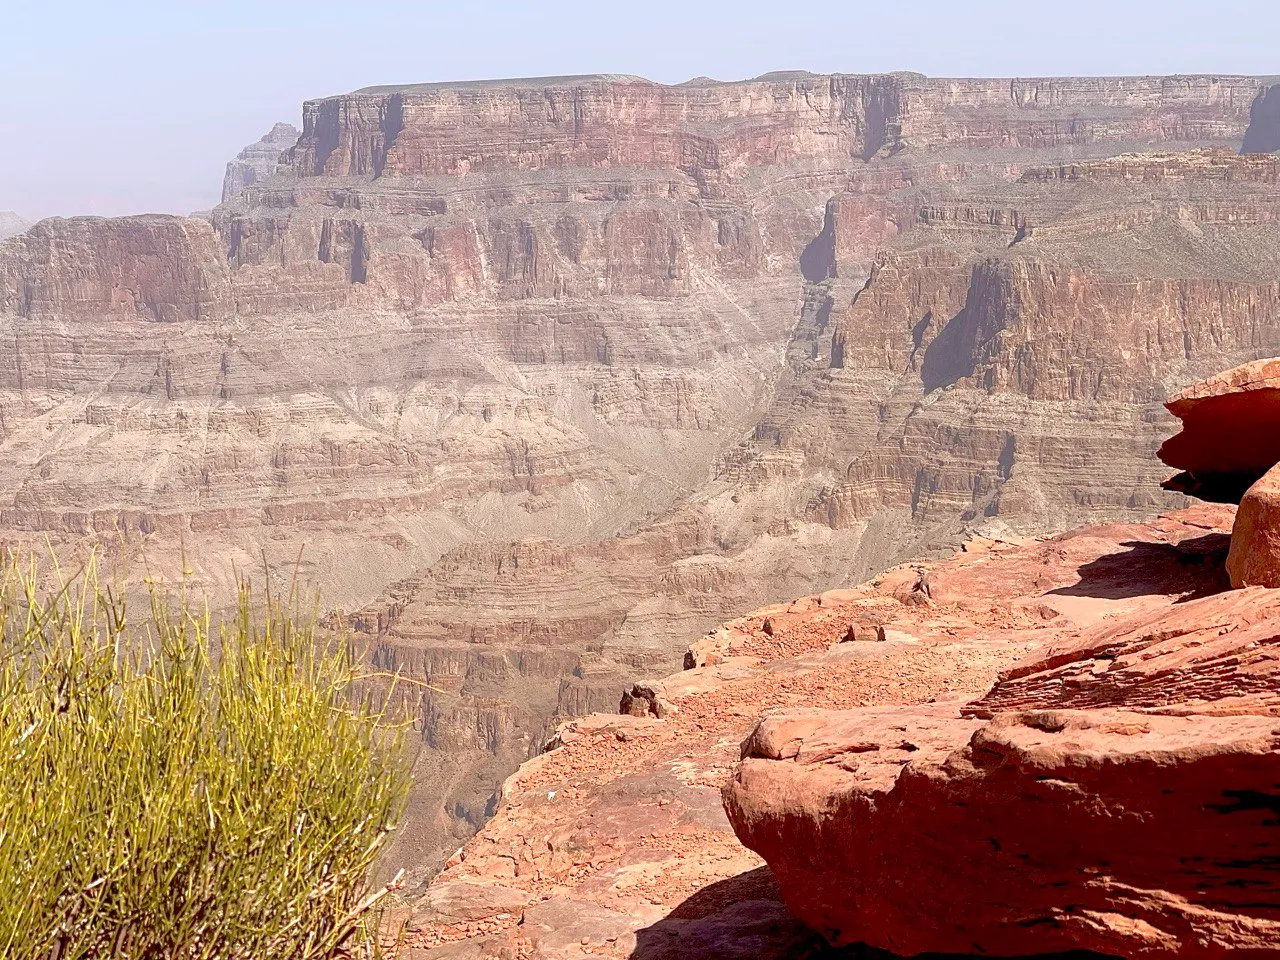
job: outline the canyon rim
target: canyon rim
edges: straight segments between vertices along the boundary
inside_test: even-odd
[[[1183,550],[1188,530],[1223,532],[1221,514],[1175,513],[1196,490],[1168,489],[1156,451],[1176,427],[1163,402],[1188,384],[1280,350],[1280,78],[1230,75],[986,80],[783,72],[740,82],[665,85],[618,74],[375,87],[304,103],[301,131],[281,123],[228,164],[220,205],[202,217],[51,218],[31,226],[1,217],[0,313],[0,536],[77,555],[96,546],[138,570],[191,568],[193,585],[226,603],[237,570],[267,568],[319,591],[330,628],[353,630],[373,664],[430,686],[417,705],[418,781],[406,827],[388,856],[437,905],[414,921],[420,950],[456,950],[478,938],[443,932],[490,916],[450,917],[435,874],[512,793],[507,778],[541,787],[544,745],[613,737],[621,749],[674,736],[670,762],[697,741],[686,727],[654,734],[665,704],[680,706],[691,691],[661,695],[640,682],[676,671],[691,641],[724,622],[763,645],[788,635],[791,599],[854,586],[910,560],[939,560],[963,543],[981,543],[1020,574],[1042,537],[1084,524],[1113,524],[1021,592],[993,592],[992,629],[1033,632],[1049,589],[1070,589],[1075,571],[1131,537]],[[956,626],[940,614],[928,623],[861,623],[891,642],[867,653],[860,635],[834,657],[875,661],[848,689],[921,660],[922,679],[891,704],[962,692],[979,704],[1006,661],[911,642]],[[527,942],[535,956],[584,955],[550,906],[488,882],[493,911],[550,931]],[[571,873],[558,851],[512,849],[510,804],[497,824],[488,880]],[[653,813],[655,831],[710,831],[728,863],[742,856],[714,803],[681,795],[681,816]],[[594,938],[623,906],[573,894]],[[757,733],[751,765],[785,764],[773,745],[787,733]],[[613,938],[661,954],[669,928],[638,944],[624,924]],[[636,717],[565,721],[617,710],[625,689]],[[713,711],[706,725],[726,739],[745,733]],[[484,930],[482,950],[525,949]],[[689,875],[692,892],[738,874]],[[890,593],[845,598],[911,606]],[[728,761],[679,781],[728,775]],[[448,868],[476,880],[476,856]]]

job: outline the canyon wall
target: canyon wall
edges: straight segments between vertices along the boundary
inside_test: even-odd
[[[223,183],[221,199],[224,203],[243,193],[249,186],[274,175],[282,154],[294,146],[300,133],[292,124],[278,123],[258,141],[245,147],[227,165]]]
[[[237,571],[262,569],[320,590],[329,624],[355,629],[373,661],[430,685],[412,704],[423,744],[414,823],[398,855],[426,871],[483,820],[495,787],[563,718],[609,705],[627,680],[674,665],[691,635],[768,600],[859,580],[903,558],[944,549],[976,527],[1038,531],[1104,517],[1140,518],[1179,500],[1158,490],[1154,450],[1168,423],[1159,400],[1197,376],[1277,349],[1280,197],[1275,158],[1262,151],[1272,134],[1275,78],[1216,77],[970,80],[784,73],[738,83],[654,84],[636,77],[604,76],[374,88],[305,104],[300,136],[279,129],[231,163],[226,200],[206,221],[167,217],[49,220],[0,246],[0,531],[9,542],[109,548],[140,570],[192,570],[193,585],[225,599]]]

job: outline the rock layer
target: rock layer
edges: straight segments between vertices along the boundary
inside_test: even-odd
[[[1237,154],[1274,79],[1234,77],[972,80],[796,74],[668,87],[629,77],[558,78],[365,90],[307,104],[303,131],[270,176],[255,180],[202,221],[156,218],[52,220],[0,246],[0,409],[0,528],[8,541],[119,550],[136,570],[194,569],[194,586],[228,597],[234,572],[268,565],[321,591],[334,622],[357,626],[374,656],[438,687],[416,713],[425,746],[413,854],[424,865],[440,859],[483,819],[497,785],[560,718],[609,702],[626,680],[678,665],[686,638],[761,602],[859,580],[906,557],[944,550],[984,522],[1035,532],[1105,517],[1141,518],[1180,499],[1153,490],[1166,391],[1221,367],[1276,351],[1277,159]]]

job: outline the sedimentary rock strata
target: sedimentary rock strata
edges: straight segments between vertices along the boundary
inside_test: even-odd
[[[214,229],[201,220],[158,215],[111,219],[97,218],[47,219],[7,243],[0,265],[0,309],[26,332],[36,332],[38,323],[51,321],[65,324],[140,321],[174,324],[216,324],[235,315],[230,276]],[[17,381],[17,372],[11,368],[9,383]]]
[[[1153,488],[1167,392],[1214,370],[1276,351],[1276,158],[1237,153],[1268,136],[1272,79],[1217,77],[951,81],[906,74],[870,77],[793,74],[669,87],[623,76],[375,88],[306,104],[302,134],[277,158],[274,140],[250,150],[254,178],[203,221],[160,217],[50,220],[0,246],[0,452],[0,527],[9,539],[80,549],[105,541],[140,569],[191,567],[198,586],[225,597],[236,572],[267,566],[320,590],[334,622],[359,626],[375,655],[435,685],[418,715],[428,758],[447,787],[421,802],[424,863],[478,823],[503,774],[535,747],[554,719],[601,705],[635,675],[677,665],[686,639],[760,602],[859,580],[906,557],[945,549],[982,522],[1040,531],[1109,516],[1135,519],[1180,501]]]

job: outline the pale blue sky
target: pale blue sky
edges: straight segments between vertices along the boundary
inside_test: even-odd
[[[522,3],[499,0],[458,3],[375,0],[190,3],[113,0],[83,2],[0,0],[0,210],[11,208],[28,217],[75,213],[188,212],[216,202],[225,160],[280,119],[298,123],[302,100],[380,83],[600,72],[634,73],[667,83],[702,75],[735,80],[778,69],[854,72],[913,70],[936,76],[1029,76],[1075,74],[1202,73],[1280,74],[1280,0],[1060,0],[1048,4],[1019,0],[882,0],[697,2],[668,0]]]

